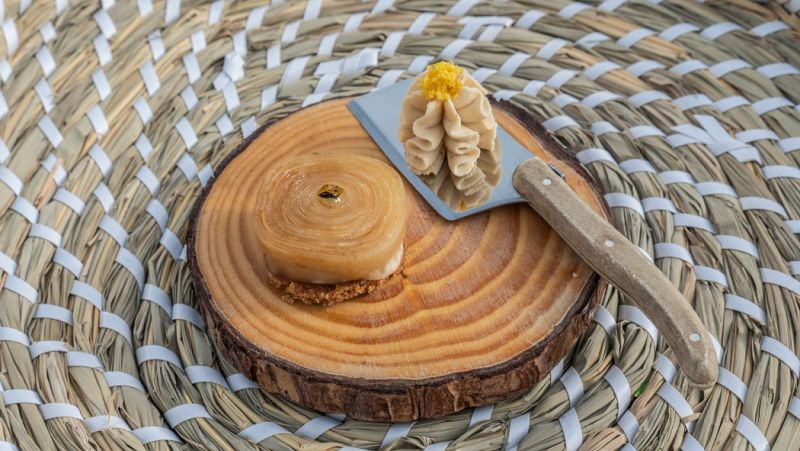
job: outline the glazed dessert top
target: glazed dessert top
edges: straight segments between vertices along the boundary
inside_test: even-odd
[[[404,185],[401,177],[391,166],[376,158],[364,155],[343,153],[314,153],[288,156],[277,162],[265,174],[259,191],[254,223],[257,235],[263,248],[265,262],[270,271],[293,281],[316,284],[334,284],[357,280],[378,280],[392,274],[399,266],[402,259],[407,211]]]
[[[411,170],[416,174],[454,210],[463,210],[477,206],[487,201],[500,178],[500,144],[497,134],[497,126],[490,103],[486,95],[487,91],[469,74],[461,68],[449,62],[439,62],[428,67],[409,88],[403,101],[398,130],[398,136],[405,148],[405,158]]]

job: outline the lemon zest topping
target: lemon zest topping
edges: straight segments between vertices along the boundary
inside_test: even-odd
[[[461,76],[464,69],[451,62],[442,61],[429,66],[426,71],[420,79],[419,84],[425,97],[430,100],[440,100],[442,101],[454,98],[458,95],[463,87],[463,82]]]

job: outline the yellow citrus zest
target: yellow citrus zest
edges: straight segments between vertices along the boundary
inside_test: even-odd
[[[461,77],[463,69],[451,62],[441,61],[429,66],[426,71],[420,79],[419,84],[426,98],[430,100],[434,99],[443,101],[456,97],[464,86]]]

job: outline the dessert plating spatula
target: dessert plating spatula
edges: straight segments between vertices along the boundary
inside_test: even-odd
[[[396,137],[402,100],[412,80],[407,80],[356,98],[348,104],[350,110],[396,168],[435,210],[447,220],[455,220],[503,205],[527,202],[588,265],[638,305],[661,332],[675,354],[679,365],[690,381],[700,388],[708,388],[715,383],[718,372],[715,351],[707,330],[686,299],[656,266],[634,245],[612,226],[582,202],[563,179],[558,169],[549,165],[531,153],[499,126],[498,132],[502,148],[502,176],[489,201],[477,207],[463,211],[454,211],[415,174],[410,170],[405,160],[403,146]]]

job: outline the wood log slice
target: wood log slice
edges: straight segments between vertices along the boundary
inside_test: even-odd
[[[372,421],[405,421],[440,416],[522,395],[544,376],[568,353],[588,325],[600,292],[598,277],[560,238],[550,226],[524,204],[501,207],[451,223],[443,219],[406,183],[407,193],[411,203],[402,274],[370,294],[326,307],[285,302],[269,281],[261,251],[250,221],[262,173],[277,159],[289,152],[346,150],[383,158],[383,154],[347,109],[346,99],[325,102],[299,111],[259,131],[228,160],[195,207],[189,251],[195,286],[216,347],[235,367],[265,390],[317,410]],[[562,168],[571,187],[595,210],[607,218],[603,200],[587,174],[552,141],[541,126],[531,122],[508,104],[494,106],[496,119],[518,141],[538,156]]]

